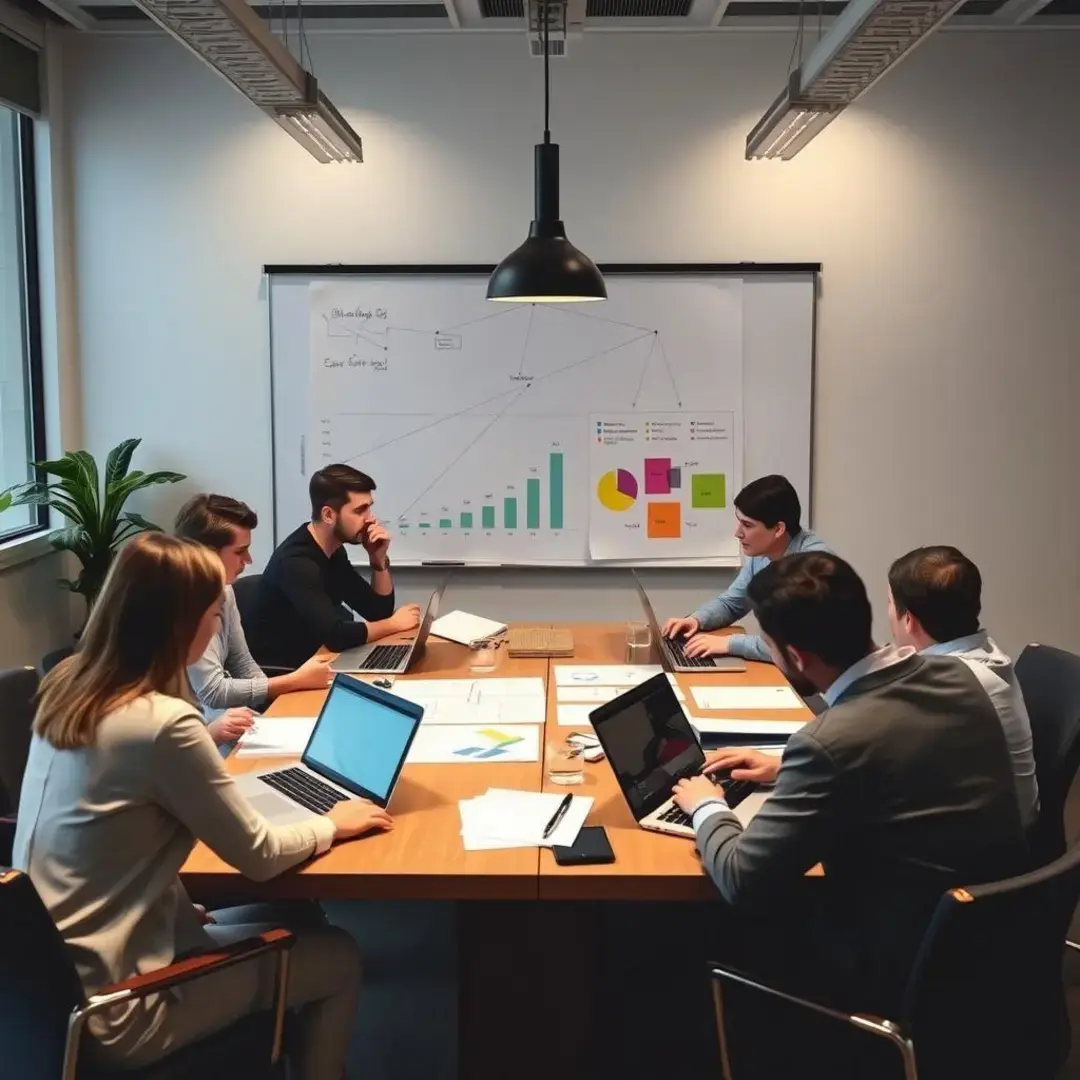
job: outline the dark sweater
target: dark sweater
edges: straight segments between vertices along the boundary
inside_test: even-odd
[[[378,595],[351,565],[344,546],[328,559],[305,525],[294,531],[277,547],[262,574],[249,625],[244,627],[252,654],[261,665],[298,667],[323,646],[337,653],[367,642],[367,624],[352,617],[346,606],[368,621],[386,620],[394,612],[394,594]]]

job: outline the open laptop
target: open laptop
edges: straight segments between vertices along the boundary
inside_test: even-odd
[[[329,665],[333,672],[353,673],[404,674],[414,658],[421,656],[431,631],[431,627],[438,615],[439,606],[446,584],[445,580],[430,596],[416,638],[411,642],[400,644],[368,644],[344,651]]]
[[[385,809],[389,802],[423,715],[423,707],[343,674],[337,676],[332,684],[302,756],[301,764],[237,777],[237,787],[272,825],[295,824],[325,813],[341,801],[362,797]]]
[[[641,603],[652,632],[653,639],[659,643],[661,655],[665,665],[670,671],[685,673],[701,671],[714,672],[746,672],[746,664],[741,658],[728,656],[698,658],[686,656],[682,639],[669,639],[664,637],[650,601],[636,574],[632,572]]]
[[[640,828],[693,839],[692,819],[674,804],[671,791],[679,780],[699,775],[707,762],[697,736],[665,674],[657,675],[591,712],[590,719],[631,812]],[[730,807],[742,824],[746,826],[767,798],[768,789],[747,781],[720,781],[720,786]]]

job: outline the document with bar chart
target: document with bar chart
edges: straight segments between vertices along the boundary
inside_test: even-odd
[[[590,419],[590,479],[593,489],[589,518],[589,553],[594,560],[660,560],[670,553],[684,559],[738,553],[731,500],[736,491],[734,413],[718,412],[647,412],[594,414]]]
[[[698,559],[733,554],[730,500],[741,469],[742,349],[742,282],[738,280],[613,280],[603,305],[493,304],[485,300],[483,279],[436,280],[418,277],[384,281],[344,280],[313,283],[310,290],[311,417],[300,463],[303,477],[330,462],[347,462],[375,478],[375,513],[393,534],[391,556],[398,565],[426,562],[579,566],[600,559]]]

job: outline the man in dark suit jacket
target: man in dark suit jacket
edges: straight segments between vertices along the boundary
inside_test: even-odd
[[[748,595],[775,662],[800,692],[821,692],[829,709],[791,737],[781,760],[744,749],[718,752],[707,770],[731,769],[733,776],[775,783],[771,797],[744,830],[708,776],[681,782],[675,799],[693,819],[703,864],[725,900],[739,910],[759,913],[790,897],[782,952],[786,974],[805,987],[863,1008],[894,1008],[933,906],[947,888],[1008,876],[1021,868],[1027,853],[1008,750],[992,704],[968,667],[954,658],[919,655],[911,648],[876,648],[871,639],[871,610],[863,582],[846,562],[828,553],[789,555],[757,574]],[[821,862],[825,879],[800,890],[805,872]],[[757,947],[749,940],[751,963]]]

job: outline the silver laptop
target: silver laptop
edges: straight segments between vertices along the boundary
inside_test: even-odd
[[[641,828],[682,837],[694,838],[691,818],[673,803],[672,791],[677,781],[701,774],[707,761],[696,734],[674,692],[666,674],[659,674],[591,712],[590,719],[633,816]],[[749,782],[727,780],[718,785],[738,820],[745,826],[765,803],[769,789]]]
[[[416,638],[411,642],[400,644],[367,644],[341,653],[329,666],[333,672],[405,674],[414,657],[419,658],[422,654],[434,622],[438,615],[439,605],[446,585],[445,581],[430,595]]]
[[[664,665],[668,670],[679,673],[687,673],[701,671],[734,673],[747,671],[746,664],[741,658],[728,656],[696,658],[685,655],[682,639],[666,639],[662,634],[653,607],[636,573],[632,572],[641,603],[654,639],[658,642]]]
[[[239,776],[235,783],[256,809],[273,825],[295,824],[325,813],[341,801],[363,797],[383,808],[387,807],[425,710],[421,706],[344,675],[338,675],[330,688],[299,765]]]

